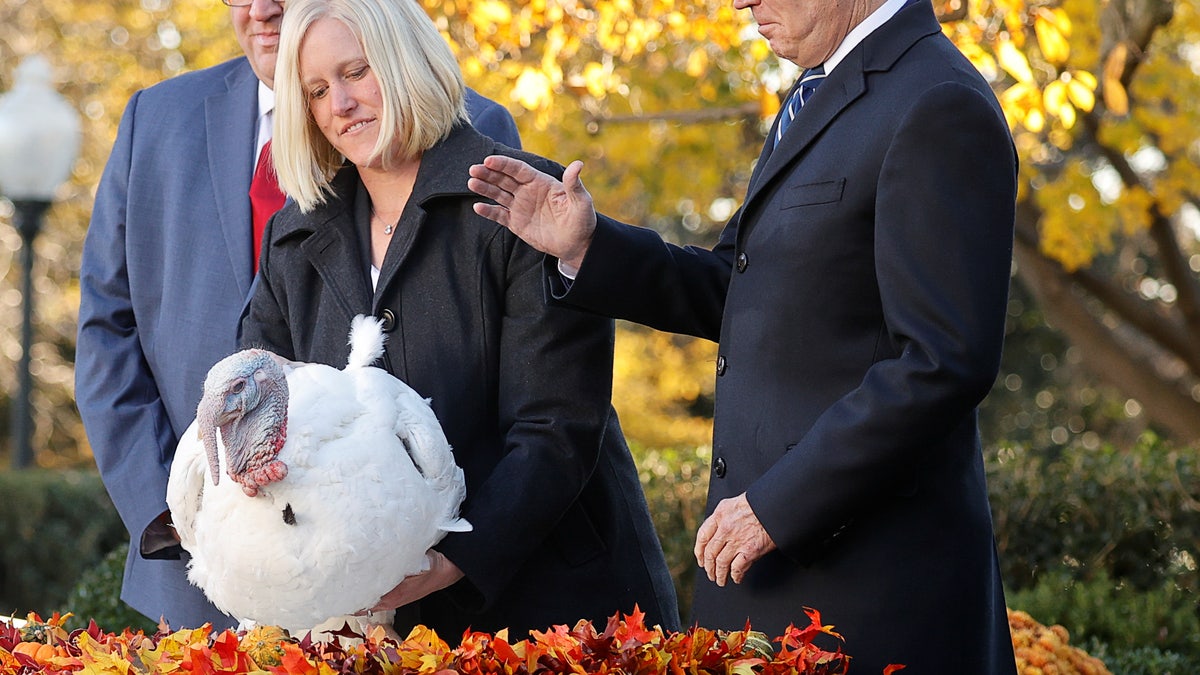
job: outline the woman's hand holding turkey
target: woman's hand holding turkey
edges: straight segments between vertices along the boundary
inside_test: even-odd
[[[452,585],[465,576],[457,566],[438,551],[431,549],[425,554],[430,565],[426,571],[405,578],[367,611],[378,612],[393,610],[421,599],[428,595]]]

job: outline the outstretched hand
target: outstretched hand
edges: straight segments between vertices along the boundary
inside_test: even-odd
[[[504,226],[534,248],[559,259],[569,271],[578,270],[590,244],[596,227],[596,217],[592,199],[579,178],[583,165],[578,159],[567,166],[561,182],[520,160],[506,156],[495,155],[485,158],[484,163],[471,166],[468,188],[483,197],[493,200],[495,204],[480,202],[474,205],[475,212]]]

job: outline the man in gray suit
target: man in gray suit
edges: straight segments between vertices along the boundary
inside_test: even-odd
[[[712,466],[706,519],[697,533],[695,556],[704,573],[696,583],[693,619],[710,628],[739,629],[747,622],[773,636],[807,620],[802,608],[813,607],[846,638],[851,673],[879,673],[891,662],[917,673],[1012,674],[1015,668],[988,504],[975,410],[997,373],[1004,331],[1016,186],[1016,158],[1006,121],[987,83],[943,35],[928,0],[858,0],[828,4],[811,0],[734,0],[735,8],[749,8],[775,53],[805,69],[768,137],[741,205],[712,250],[671,246],[652,231],[597,217],[573,163],[561,183],[509,158],[490,157],[472,170],[471,189],[496,201],[475,207],[562,262],[545,270],[552,296],[590,310],[719,341]]]
[[[208,368],[236,349],[240,317],[251,292],[254,275],[250,185],[259,151],[269,137],[276,52],[284,3],[273,0],[225,0],[243,56],[205,70],[185,74],[136,93],[127,106],[96,197],[80,270],[81,296],[76,369],[76,398],[101,475],[132,539],[122,590],[122,600],[152,620],[165,619],[176,629],[211,622],[219,630],[234,622],[215,608],[186,579],[186,554],[181,554],[169,522],[164,493],[177,440],[193,418]],[[519,136],[507,109],[468,91],[468,111],[476,128],[506,145],[519,147]]]

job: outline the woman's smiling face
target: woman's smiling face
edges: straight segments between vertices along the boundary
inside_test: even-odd
[[[301,43],[298,62],[301,85],[308,99],[308,106],[314,122],[331,145],[350,161],[361,168],[379,163],[380,159],[372,156],[379,136],[383,109],[383,100],[378,82],[356,36],[346,25],[337,19],[320,18],[311,25]]]

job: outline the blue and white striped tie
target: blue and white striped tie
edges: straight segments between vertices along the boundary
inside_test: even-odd
[[[806,71],[801,78],[799,85],[789,97],[787,104],[780,113],[781,117],[776,131],[774,143],[778,144],[787,128],[794,119],[796,114],[806,103],[822,80],[827,76],[822,65]]]

